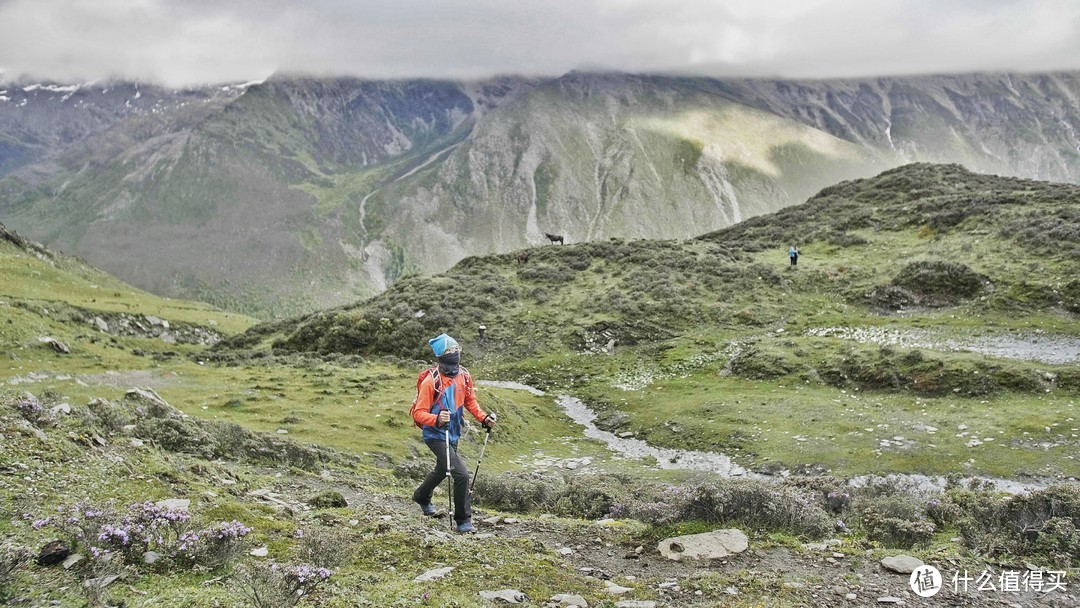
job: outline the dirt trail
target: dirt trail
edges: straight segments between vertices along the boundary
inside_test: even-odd
[[[732,601],[779,596],[795,605],[819,607],[861,607],[882,606],[878,598],[893,597],[904,600],[904,605],[988,607],[1010,606],[1059,608],[1080,605],[1080,599],[1071,586],[1067,592],[1038,593],[1031,591],[1022,593],[979,591],[972,585],[966,593],[953,591],[952,575],[966,572],[975,577],[988,568],[996,577],[1003,570],[982,564],[975,566],[946,559],[928,562],[937,567],[946,579],[944,589],[934,598],[919,598],[909,588],[909,576],[887,572],[879,563],[884,556],[897,553],[851,546],[836,540],[795,549],[752,537],[747,552],[711,562],[674,562],[660,555],[654,542],[630,536],[611,520],[582,523],[546,515],[530,516],[498,513],[474,507],[474,520],[479,532],[473,535],[450,534],[445,518],[424,518],[415,504],[403,497],[361,490],[340,471],[321,477],[281,473],[272,489],[282,502],[303,505],[303,498],[326,490],[337,490],[365,520],[379,520],[423,539],[457,543],[483,543],[506,539],[530,538],[566,562],[566,567],[599,580],[650,591],[659,607],[692,608],[717,605],[717,579],[723,582],[722,596]],[[484,523],[496,515],[511,522]],[[542,605],[547,598],[532,598],[529,605]]]

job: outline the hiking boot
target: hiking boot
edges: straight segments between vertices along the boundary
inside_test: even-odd
[[[430,503],[425,504],[420,505],[422,512],[423,516],[433,516],[437,514],[437,509]]]
[[[472,524],[471,520],[467,520],[457,525],[457,531],[464,534],[467,533],[472,533],[476,532],[476,528]]]

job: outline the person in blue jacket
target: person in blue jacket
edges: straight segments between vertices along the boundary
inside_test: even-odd
[[[469,473],[457,453],[457,446],[464,423],[464,410],[466,410],[487,429],[495,425],[496,415],[484,412],[479,406],[470,374],[460,363],[461,349],[456,340],[444,333],[428,341],[439,363],[418,385],[418,393],[411,409],[412,418],[423,430],[423,440],[436,457],[436,466],[414,493],[413,500],[419,504],[424,515],[434,515],[437,511],[431,503],[433,491],[445,478],[448,464],[453,478],[454,518],[459,532],[466,533],[476,531],[472,523],[468,488],[469,484]],[[449,435],[449,464],[447,460],[447,431]]]

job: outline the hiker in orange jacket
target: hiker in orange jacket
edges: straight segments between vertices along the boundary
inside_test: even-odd
[[[448,452],[450,469],[454,484],[454,517],[459,533],[474,532],[468,495],[469,473],[456,452],[464,421],[465,409],[487,429],[495,425],[496,415],[485,413],[478,404],[470,374],[460,363],[461,348],[453,338],[444,333],[428,341],[439,362],[437,367],[420,382],[416,398],[411,409],[411,416],[418,426],[422,427],[424,442],[436,457],[436,466],[414,493],[412,499],[421,506],[424,515],[434,515],[437,511],[431,503],[432,493],[446,476]],[[447,431],[449,435],[449,452],[447,448]]]

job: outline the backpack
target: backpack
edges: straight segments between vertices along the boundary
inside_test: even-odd
[[[441,376],[438,372],[438,366],[436,365],[419,372],[416,385],[417,393],[412,405],[415,406],[418,399],[421,386],[424,380],[429,376],[433,377],[436,395],[432,403],[437,402],[441,399],[442,394],[441,381]],[[466,388],[469,392],[473,390],[472,380],[468,370],[462,366],[460,369],[464,376]],[[418,428],[424,428],[417,422],[414,420],[414,425]]]

